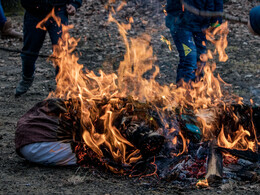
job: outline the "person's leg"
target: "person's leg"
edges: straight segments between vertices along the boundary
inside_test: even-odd
[[[192,32],[182,29],[179,28],[174,31],[171,31],[172,36],[175,44],[179,53],[179,57],[180,59],[177,71],[177,75],[176,82],[177,84],[182,78],[185,82],[194,81],[195,79],[195,74],[197,67],[197,53],[196,46],[194,41]]]
[[[50,36],[51,40],[53,46],[57,44],[59,39],[62,37],[62,26],[59,27],[52,17],[48,22],[47,27],[48,25],[47,29]],[[66,9],[66,7],[62,7],[64,8],[60,8],[55,11],[56,16],[60,18],[61,20],[61,24],[66,25],[67,27],[68,23],[68,17]],[[54,66],[56,66],[55,74],[57,75],[59,71],[59,67],[55,64]]]
[[[39,143],[33,143],[25,146],[20,149],[21,154],[22,154],[25,159],[31,162],[40,164],[45,165],[50,165],[54,166],[56,165],[61,166],[72,165],[76,165],[77,160],[76,157],[75,153],[72,152],[71,146],[69,143],[55,142],[41,142]]]
[[[24,35],[24,45],[23,47],[21,56],[22,60],[22,80],[18,85],[16,89],[16,96],[19,96],[27,92],[27,91],[32,84],[34,76],[35,67],[35,63],[38,57],[39,52],[43,44],[45,38],[46,32],[46,31],[39,29],[36,28],[36,26],[41,20],[41,19],[34,16],[27,12],[26,11],[24,18],[24,29],[23,27]]]
[[[207,52],[206,47],[207,40],[205,34],[202,32],[196,32],[198,33],[193,33],[193,36],[197,51],[197,65],[198,67],[196,75],[199,80],[202,76],[203,78],[203,69],[206,64],[206,62],[207,58],[203,55],[206,55]]]
[[[59,38],[61,38],[62,34],[62,28],[61,26],[59,27],[56,22],[55,22],[53,18],[49,18],[51,19],[47,22],[47,29],[51,39],[52,45],[56,45],[58,42]],[[55,11],[55,15],[61,19],[61,23],[64,25],[68,25],[68,16],[66,11],[66,7],[63,7],[56,10]]]
[[[41,21],[41,19],[34,16],[27,12],[25,13],[24,24],[24,43],[21,56],[22,60],[22,67],[23,75],[27,77],[33,77],[35,69],[35,63],[38,57],[39,52],[43,44],[45,38],[46,32],[46,31],[39,29],[36,28],[37,24]]]
[[[7,20],[5,16],[3,8],[1,4],[1,0],[0,1],[0,29],[2,29]]]

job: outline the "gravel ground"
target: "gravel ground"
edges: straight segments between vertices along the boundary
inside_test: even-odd
[[[31,164],[18,157],[14,149],[14,134],[17,120],[30,108],[36,103],[46,98],[51,91],[55,90],[54,69],[51,63],[44,58],[38,58],[34,84],[25,96],[14,98],[14,90],[20,78],[21,70],[21,60],[19,54],[0,50],[0,80],[1,84],[0,97],[0,181],[0,194],[167,194],[182,194],[186,193],[195,194],[218,194],[222,193],[235,194],[259,194],[260,189],[259,184],[240,181],[230,181],[220,187],[203,189],[197,189],[193,186],[188,186],[176,181],[172,182],[160,181],[152,184],[133,178],[101,172],[95,169],[72,167],[45,167]],[[84,5],[75,16],[69,19],[76,27],[70,32],[73,36],[82,38],[77,49],[83,53],[79,62],[89,69],[96,71],[102,69],[107,73],[116,72],[119,63],[123,58],[125,49],[115,24],[107,24],[108,12],[104,7],[104,1],[85,0]],[[253,36],[248,31],[246,26],[238,24],[229,24],[230,32],[228,36],[229,45],[227,49],[229,60],[224,63],[217,62],[216,74],[219,73],[222,79],[233,86],[232,91],[243,98],[247,104],[251,98],[256,104],[260,105],[260,37]],[[161,5],[164,1],[147,0],[143,1],[133,0],[115,16],[119,21],[126,22],[127,17],[133,16],[134,20],[133,28],[129,32],[129,36],[135,37],[144,33],[150,34],[152,38],[151,44],[158,59],[155,64],[159,66],[161,70],[158,80],[161,84],[168,84],[175,81],[178,56],[176,48],[170,53],[166,44],[160,41],[161,34],[171,40],[169,30],[165,27],[163,9]],[[256,0],[230,0],[225,5],[225,11],[233,15],[239,15],[247,18],[250,9],[258,4]],[[22,43],[15,40],[0,40],[1,47],[16,49],[22,49]],[[22,16],[13,16],[12,20],[16,29],[22,32]],[[41,51],[42,54],[50,54],[52,50],[48,36]]]

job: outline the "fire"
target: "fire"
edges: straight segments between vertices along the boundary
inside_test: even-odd
[[[198,188],[201,187],[205,187],[205,188],[209,187],[209,185],[207,179],[203,180],[199,180],[196,185]]]
[[[118,12],[122,9],[124,9],[122,8],[128,4],[124,1],[123,0],[116,10]]]
[[[233,156],[227,153],[223,153],[222,156],[223,154],[223,163],[226,165],[232,164],[236,164],[238,160],[238,157]]]
[[[57,45],[53,47],[54,64],[59,66],[59,72],[56,78],[57,86],[55,93],[51,93],[48,97],[55,97],[63,99],[71,99],[78,104],[74,104],[76,110],[80,109],[82,127],[84,128],[83,137],[85,144],[93,150],[100,158],[104,155],[99,146],[103,145],[107,146],[115,161],[123,164],[136,162],[141,157],[137,150],[135,150],[129,154],[125,151],[127,147],[133,147],[133,145],[123,137],[120,133],[113,125],[113,121],[117,113],[112,111],[111,104],[116,104],[119,98],[112,98],[118,94],[118,88],[116,84],[117,75],[113,74],[107,75],[100,70],[100,76],[95,75],[93,72],[86,70],[86,73],[83,72],[83,65],[77,64],[78,56],[73,52],[79,40],[77,40],[71,37],[68,32],[74,26],[62,26],[63,30],[63,34]],[[103,122],[104,128],[102,133],[95,129],[94,125],[95,117],[95,112],[97,117],[99,113],[94,100],[103,99],[105,98],[110,99],[108,103],[104,108],[104,113],[100,118]],[[53,12],[47,16],[49,17],[53,17],[54,12]]]
[[[216,46],[216,50],[213,52],[208,51],[207,55],[201,56],[202,61],[205,62],[204,75],[198,82],[184,83],[182,87],[178,87],[173,84],[161,86],[156,80],[156,77],[159,73],[159,67],[154,65],[156,58],[153,53],[153,50],[150,44],[151,38],[149,35],[142,35],[141,37],[128,39],[127,32],[131,27],[134,19],[130,18],[128,24],[121,24],[113,18],[111,14],[109,16],[109,22],[116,23],[126,48],[124,59],[120,64],[117,74],[106,74],[100,69],[98,76],[93,72],[83,68],[83,65],[78,64],[79,56],[74,51],[80,39],[71,38],[68,32],[73,26],[62,26],[63,32],[62,37],[53,49],[53,61],[55,65],[59,67],[59,72],[56,78],[57,87],[55,92],[50,93],[49,98],[54,97],[73,101],[74,110],[80,110],[80,121],[83,133],[84,144],[97,154],[101,158],[104,156],[103,147],[107,147],[109,152],[117,163],[126,164],[136,163],[142,156],[139,150],[134,147],[121,133],[118,128],[114,125],[119,115],[127,110],[127,105],[122,105],[120,99],[130,97],[135,101],[150,103],[156,110],[161,121],[163,121],[164,128],[168,128],[169,134],[177,130],[170,127],[167,120],[163,120],[165,111],[170,111],[174,113],[178,109],[180,115],[188,113],[188,110],[192,110],[195,114],[198,121],[198,125],[202,130],[204,140],[208,140],[213,139],[216,135],[216,130],[215,121],[218,115],[218,108],[224,108],[229,104],[227,99],[235,96],[224,96],[221,85],[226,84],[220,77],[215,77],[213,73],[216,67],[216,63],[211,63],[207,60],[213,58],[218,52],[220,61],[225,61],[228,59],[225,49],[227,46],[227,23],[223,24],[212,32],[207,32],[207,38]],[[255,140],[251,141],[246,138],[252,135],[241,127],[233,135],[225,135],[223,127],[218,137],[218,142],[219,146],[244,150],[248,149],[255,150]],[[181,139],[183,144],[183,149],[177,156],[187,152],[189,141],[180,130],[177,134]],[[60,26],[60,20],[54,14],[54,9],[42,22],[38,24],[38,27],[44,29],[44,24],[51,16]],[[148,80],[143,75],[148,71],[154,69],[153,73]],[[95,129],[95,123],[100,120],[102,123],[102,129]],[[172,144],[178,144],[177,137],[172,137]],[[101,109],[98,107],[97,102],[105,102]],[[106,165],[112,170],[116,171],[112,166]],[[207,185],[207,182],[203,182],[202,185]],[[221,37],[217,40],[215,36]],[[111,0],[110,3],[115,2]]]
[[[227,40],[227,36],[229,32],[228,27],[228,23],[226,22],[220,25],[220,26],[216,28],[212,31],[210,29],[206,31],[206,36],[207,40],[208,40],[214,44],[216,48],[214,52],[214,55],[219,54],[219,61],[224,62],[228,60],[228,57],[226,53],[225,52],[226,47],[227,49],[228,44]],[[216,39],[216,35],[220,36],[219,37],[219,39]],[[211,56],[212,56],[212,54],[208,54]],[[209,53],[211,53],[210,50]]]
[[[54,7],[51,12],[40,22],[37,24],[36,28],[42,29],[43,30],[47,30],[45,26],[44,26],[46,22],[47,22],[49,18],[53,18],[56,23],[58,26],[59,28],[61,25],[61,19],[55,15],[55,12]]]
[[[167,44],[170,51],[174,50],[172,48],[171,42],[162,35],[161,36],[161,41],[166,43]]]
[[[187,151],[187,142],[185,138],[184,137],[180,131],[179,135],[181,136],[183,143],[183,148],[182,152],[180,152],[177,156],[181,155],[182,154]]]
[[[222,127],[221,131],[218,137],[218,145],[222,147],[233,149],[242,150],[247,150],[249,149],[253,151],[256,151],[256,141],[251,141],[248,139],[250,136],[251,135],[249,131],[245,130],[244,129],[242,126],[239,126],[239,128],[234,134],[233,139],[229,134],[228,137],[226,137],[224,132],[224,128]]]

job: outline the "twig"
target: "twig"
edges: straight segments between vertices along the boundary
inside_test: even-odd
[[[4,47],[0,47],[0,50],[11,52],[19,53],[24,54],[30,55],[32,56],[36,56],[44,58],[52,58],[59,59],[56,57],[47,55],[35,53],[36,52],[30,52],[24,51],[17,49],[12,49]]]

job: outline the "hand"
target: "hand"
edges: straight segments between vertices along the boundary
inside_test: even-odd
[[[76,9],[73,5],[69,4],[68,6],[67,4],[67,11],[68,15],[72,16],[75,15],[76,11]]]

